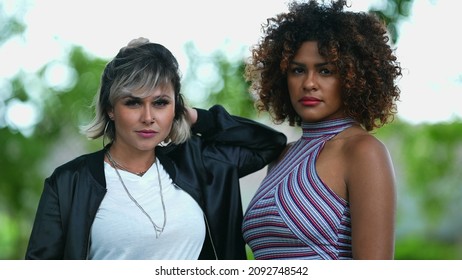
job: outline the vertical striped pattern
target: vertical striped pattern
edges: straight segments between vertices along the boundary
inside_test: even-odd
[[[326,141],[330,139],[353,124],[354,120],[347,118],[343,118],[315,123],[302,123],[303,135],[288,151],[284,158],[265,178],[250,203],[245,215],[242,229],[244,238],[252,250],[256,259],[351,259],[351,231],[349,207],[348,202],[339,197],[326,186],[319,178],[315,168],[316,160]]]

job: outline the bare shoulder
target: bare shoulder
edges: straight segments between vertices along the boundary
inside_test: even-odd
[[[345,158],[345,179],[348,195],[352,225],[352,241],[354,258],[363,259],[388,259],[393,257],[394,217],[396,201],[396,186],[393,165],[387,147],[377,137],[357,127],[350,131],[348,137],[344,137],[342,148]]]
[[[384,143],[374,136],[367,132],[363,131],[364,132],[359,132],[353,133],[348,137],[344,138],[344,152],[347,157],[355,161],[363,159],[364,160],[371,160],[375,158],[379,158],[384,157],[388,158],[388,150]]]
[[[345,173],[346,177],[346,181],[350,188],[353,186],[359,186],[358,182],[374,182],[374,185],[379,186],[379,182],[383,182],[390,186],[394,176],[393,165],[388,149],[385,144],[373,135],[359,128],[350,131],[343,139],[342,152],[344,156],[346,168]],[[365,187],[370,188],[371,184],[364,184]]]

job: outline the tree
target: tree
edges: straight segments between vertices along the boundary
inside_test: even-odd
[[[399,40],[399,25],[403,19],[404,20],[409,17],[412,6],[414,0],[388,0],[383,2],[383,7],[377,8],[373,8],[369,11],[378,15],[385,23],[390,34],[392,42],[395,43]]]
[[[38,73],[27,74],[21,73],[10,81],[14,94],[4,100],[5,107],[10,107],[14,110],[13,104],[28,104],[40,112],[34,124],[27,133],[12,124],[5,121],[0,129],[0,168],[2,172],[2,181],[0,181],[0,258],[14,259],[23,258],[33,219],[43,185],[43,179],[50,174],[53,168],[81,152],[90,150],[88,145],[96,145],[96,143],[88,143],[83,135],[79,134],[78,127],[91,116],[87,116],[89,106],[98,87],[100,74],[106,61],[89,56],[80,48],[74,48],[69,54],[68,61],[62,61],[79,81],[73,84],[71,88],[57,90],[53,85],[47,84],[46,76],[55,63],[46,64]],[[38,90],[32,93],[30,88]],[[0,117],[5,120],[5,116]]]

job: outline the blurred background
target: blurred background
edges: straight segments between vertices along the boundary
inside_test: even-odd
[[[268,18],[287,10],[288,1],[266,0],[246,0],[224,1],[215,0],[179,1],[102,1],[0,0],[0,259],[23,259],[44,179],[58,166],[81,154],[100,149],[103,142],[87,140],[77,129],[94,117],[90,106],[98,88],[100,75],[106,63],[133,38],[146,37],[169,48],[179,60],[183,75],[183,92],[191,106],[206,108],[219,102],[234,114],[255,119],[285,132],[290,141],[298,139],[301,130],[289,126],[272,124],[267,115],[257,115],[253,106],[253,100],[242,77],[244,61],[250,55],[249,48],[259,40],[261,24]],[[394,122],[378,130],[375,135],[388,146],[394,161],[398,184],[398,196],[396,246],[396,259],[431,260],[462,259],[462,220],[460,216],[462,208],[462,59],[460,55],[461,43],[455,30],[461,23],[459,12],[454,6],[456,2],[444,0],[348,0],[351,10],[370,11],[376,13],[387,22],[393,44],[404,69],[404,76],[400,81],[402,96]],[[244,210],[267,170],[263,170],[242,179],[242,185]]]

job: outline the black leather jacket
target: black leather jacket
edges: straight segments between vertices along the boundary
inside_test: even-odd
[[[256,122],[228,114],[221,106],[217,105],[207,110],[198,109],[198,119],[193,128],[193,137],[183,144],[156,148],[156,155],[173,180],[175,184],[191,195],[199,204],[203,210],[207,229],[207,235],[200,257],[202,259],[246,259],[245,244],[241,235],[242,209],[239,185],[239,178],[261,169],[278,156],[287,143],[285,135]],[[26,254],[26,259],[86,259],[89,249],[90,229],[100,204],[106,194],[106,185],[104,171],[104,152],[107,147],[100,151],[81,156],[57,168],[50,177],[45,180],[43,193],[40,200]]]

